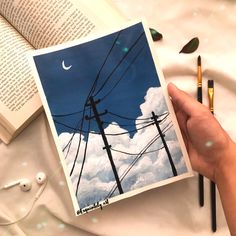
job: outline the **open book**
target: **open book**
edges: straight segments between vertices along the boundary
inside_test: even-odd
[[[14,137],[34,118],[39,114],[42,109],[42,105],[30,69],[26,56],[26,52],[30,50],[46,47],[71,40],[77,39],[110,26],[113,26],[124,21],[124,17],[112,6],[105,0],[95,0],[91,1],[85,0],[44,0],[38,1],[24,0],[18,1],[0,0],[0,54],[1,58],[0,73],[0,139],[7,143]]]
[[[168,96],[162,73],[159,69],[152,45],[149,31],[142,22],[134,22],[113,31],[93,38],[86,39],[35,51],[30,57],[37,84],[58,151],[67,179],[76,214],[80,215],[96,208],[101,208],[108,204],[146,190],[191,176],[191,170],[183,141],[172,106]]]

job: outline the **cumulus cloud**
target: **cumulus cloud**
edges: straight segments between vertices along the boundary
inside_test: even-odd
[[[118,152],[112,150],[112,155],[124,192],[126,192],[169,178],[173,177],[172,169],[161,139],[159,137],[146,151],[143,155],[131,155]],[[111,165],[105,150],[103,149],[104,145],[102,137],[96,134],[90,134],[85,163],[80,184],[77,198],[80,206],[82,208],[104,199],[116,184]],[[108,141],[113,149],[134,154],[138,154],[158,133],[157,129],[154,124],[144,129],[137,131],[132,138],[127,134],[116,136],[107,136]],[[165,139],[168,147],[173,159],[178,175],[186,172],[187,168],[177,141],[176,135],[171,123],[170,116],[163,115],[157,119],[165,119],[159,124],[165,135]],[[136,128],[139,128],[140,119],[149,117],[153,110],[157,116],[167,112],[166,104],[160,88],[150,88],[147,92],[144,103],[140,105],[142,116],[138,117],[136,121]],[[81,140],[80,150],[73,174],[71,177],[74,190],[76,191],[76,187],[82,163],[85,146],[84,136]],[[69,152],[67,156],[66,161],[69,170],[71,170],[77,150],[80,134],[75,134],[72,141]],[[118,124],[112,123],[105,129],[105,133],[116,133],[127,132],[124,128],[119,127]],[[68,133],[62,133],[59,137],[62,148],[66,146],[72,135]],[[119,194],[117,188],[112,196]],[[64,153],[68,153],[66,148]]]

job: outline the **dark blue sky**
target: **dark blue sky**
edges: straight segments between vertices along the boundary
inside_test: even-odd
[[[103,99],[97,105],[98,112],[101,113],[106,109],[111,112],[127,117],[136,118],[141,115],[140,106],[143,102],[148,88],[160,86],[158,78],[142,24],[140,23],[126,29],[92,41],[65,49],[34,57],[35,62],[42,84],[52,115],[65,115],[67,116],[52,116],[57,121],[56,126],[58,134],[65,132],[73,133],[72,129],[60,124],[61,123],[65,124],[70,127],[76,127],[78,122],[82,117],[83,112],[68,116],[68,114],[83,110],[87,98],[94,82],[98,77],[95,90],[93,93],[94,100]],[[134,125],[134,121],[124,120],[109,114],[101,116],[102,120],[109,123],[114,121],[120,124],[127,124]],[[91,130],[98,132],[97,124],[94,119],[91,122]],[[65,71],[62,67],[63,59],[67,66],[72,65],[71,69]],[[87,130],[88,122],[89,121],[85,120],[83,130]],[[90,115],[89,107],[86,107],[85,114]],[[135,127],[128,127],[127,130],[133,130]],[[108,125],[105,123],[104,128]]]

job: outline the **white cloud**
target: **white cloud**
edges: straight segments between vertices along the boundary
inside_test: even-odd
[[[115,183],[114,175],[106,152],[103,148],[104,144],[101,136],[94,134],[90,134],[85,165],[82,173],[82,177],[79,190],[79,196],[78,200],[81,208],[105,198]],[[134,189],[174,176],[173,175],[165,149],[162,149],[157,152],[142,155],[128,173],[121,183],[122,187],[125,192]],[[127,134],[116,136],[107,136],[108,141],[112,146],[113,149],[120,150],[130,153],[139,153],[158,133],[155,125],[152,125],[147,128],[137,131],[132,138]],[[154,111],[156,115],[165,113],[167,110],[165,102],[160,88],[150,88],[145,97],[145,101],[140,107],[142,114],[138,119],[149,117],[151,112]],[[165,138],[171,154],[173,155],[173,160],[175,164],[178,174],[184,173],[187,170],[177,143],[174,130],[171,127],[166,134]],[[137,157],[134,155],[128,155],[112,151],[112,156],[118,173],[121,178],[129,166]],[[82,138],[80,150],[75,169],[72,176],[72,180],[75,191],[76,189],[77,181],[80,171],[85,145],[83,137]],[[79,134],[75,134],[69,153],[66,161],[70,171],[76,153],[79,140]],[[105,133],[118,133],[125,132],[126,130],[114,124],[111,124],[105,129]],[[62,147],[66,145],[72,134],[64,133],[59,136]],[[156,150],[163,146],[160,138],[146,151]],[[169,116],[161,125],[161,129],[167,129],[170,121]],[[140,120],[136,120],[136,124],[140,123]],[[136,128],[141,127],[137,125]],[[163,116],[159,118],[165,118]]]

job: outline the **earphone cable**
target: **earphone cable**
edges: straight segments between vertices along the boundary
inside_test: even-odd
[[[35,204],[42,194],[47,184],[47,179],[46,181],[40,188],[36,194],[32,202],[31,206],[27,212],[26,213],[26,214],[19,218],[13,221],[5,222],[1,223],[0,221],[0,226],[7,226],[17,223],[22,220],[26,218],[32,211]]]

